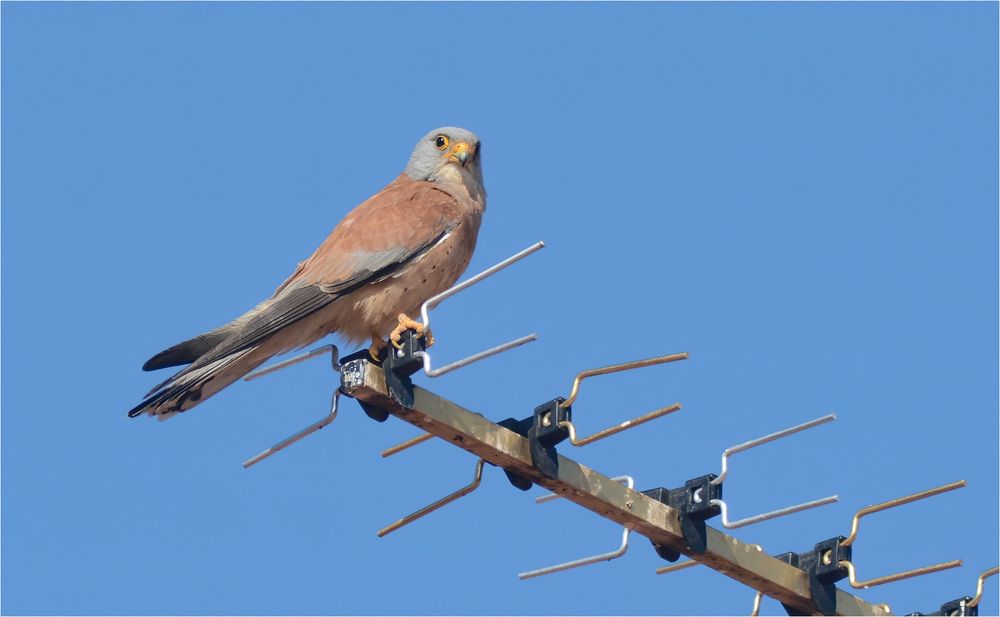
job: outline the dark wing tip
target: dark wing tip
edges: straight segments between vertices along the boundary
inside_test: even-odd
[[[130,410],[129,409],[128,416],[129,418],[133,418],[137,417],[143,413],[147,407],[148,401],[144,401],[142,403]]]

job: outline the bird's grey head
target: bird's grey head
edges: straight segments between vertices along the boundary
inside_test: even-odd
[[[442,127],[428,133],[416,145],[404,173],[414,180],[439,181],[474,181],[477,185],[482,185],[481,158],[481,144],[478,137],[472,132],[462,128],[452,127]]]

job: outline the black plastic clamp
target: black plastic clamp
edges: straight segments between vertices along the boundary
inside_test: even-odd
[[[802,570],[808,575],[810,592],[819,612],[823,615],[836,615],[836,588],[835,583],[847,577],[847,570],[841,566],[841,561],[850,561],[852,556],[852,546],[843,546],[842,542],[847,539],[843,535],[817,543],[812,550],[804,553],[783,553],[774,557]],[[787,605],[783,604],[787,614],[793,616],[807,614]]]
[[[978,606],[968,606],[973,599],[970,595],[965,597],[950,601],[942,605],[939,610],[929,613],[924,613],[916,612],[907,614],[913,616],[952,616],[959,617],[979,615]]]
[[[533,416],[520,420],[511,417],[497,423],[498,425],[508,429],[526,438],[533,422]],[[503,470],[509,481],[514,487],[520,490],[525,491],[529,490],[533,484],[532,479],[505,468]]]
[[[558,455],[554,446],[569,437],[568,427],[559,426],[561,422],[573,420],[571,407],[560,407],[565,400],[560,396],[534,408],[532,423],[527,435],[529,440],[530,452],[533,465],[544,475],[554,479],[558,477]]]
[[[499,421],[499,425],[527,438],[533,466],[546,476],[555,479],[558,475],[558,455],[554,446],[569,437],[568,428],[560,426],[560,422],[571,421],[571,407],[562,408],[560,405],[566,400],[559,396],[535,408],[532,416],[520,420],[512,417]],[[526,491],[534,484],[529,478],[504,468],[509,481],[517,488]]]
[[[662,487],[641,491],[645,495],[668,505],[678,511],[680,516],[681,528],[689,551],[702,555],[707,549],[707,537],[705,521],[722,513],[718,505],[712,505],[711,500],[722,500],[722,484],[713,484],[712,480],[717,478],[717,474],[710,474],[686,481],[683,487],[668,490]],[[664,545],[653,542],[654,551],[662,558],[673,563],[679,558],[680,552]]]
[[[415,354],[426,351],[426,337],[418,336],[411,328],[402,333],[398,348],[390,341],[380,355],[390,396],[404,407],[413,408],[413,384],[410,376],[423,368],[423,359]]]

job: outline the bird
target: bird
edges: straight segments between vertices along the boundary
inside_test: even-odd
[[[428,331],[411,317],[427,299],[451,287],[467,268],[475,248],[486,203],[481,164],[482,144],[474,132],[458,127],[442,127],[430,132],[418,141],[403,172],[385,187],[353,209],[336,226],[310,257],[299,263],[291,275],[279,285],[273,295],[229,323],[175,345],[151,357],[142,367],[145,371],[188,365],[155,387],[127,415],[132,418],[147,414],[162,420],[195,407],[278,354],[308,345],[334,332],[353,345],[370,339],[373,359],[391,341],[397,343],[405,330],[411,328],[434,343]]]

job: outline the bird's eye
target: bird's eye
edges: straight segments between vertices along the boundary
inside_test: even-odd
[[[440,150],[444,149],[449,145],[449,140],[446,136],[442,135],[438,135],[435,140],[435,146]]]

